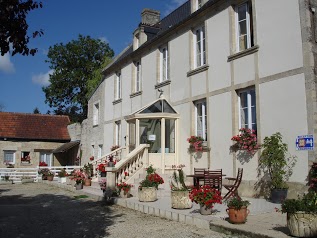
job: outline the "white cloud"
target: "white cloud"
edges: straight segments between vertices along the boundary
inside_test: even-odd
[[[99,39],[105,43],[109,43],[108,39],[105,37],[99,37]]]
[[[0,71],[1,71],[5,73],[14,73],[15,71],[14,65],[13,64],[10,59],[10,55],[8,54],[6,54],[3,56],[0,55]]]
[[[33,83],[38,84],[42,86],[48,86],[50,84],[49,79],[49,75],[52,75],[54,71],[55,70],[50,70],[46,73],[41,73],[37,75],[33,75],[32,77],[32,81]]]
[[[166,9],[164,13],[164,16],[163,17],[167,15],[173,11],[181,5],[187,1],[188,0],[173,0],[168,4],[166,5]]]

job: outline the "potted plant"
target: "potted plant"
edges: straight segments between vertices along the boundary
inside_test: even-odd
[[[156,173],[155,174],[155,170],[151,164],[146,170],[147,174],[145,179],[140,182],[140,185],[138,189],[138,195],[139,201],[144,202],[152,202],[157,200],[157,190],[159,185],[164,183],[164,182],[163,178]]]
[[[130,196],[130,190],[132,186],[133,188],[133,185],[132,184],[128,184],[124,182],[122,183],[117,184],[117,188],[119,196],[123,198],[129,198]]]
[[[115,164],[113,158],[115,157],[113,155],[109,155],[108,157],[107,166],[110,167],[114,167]]]
[[[288,186],[286,182],[287,182],[293,171],[293,167],[295,166],[296,160],[294,156],[287,156],[288,147],[286,143],[283,143],[281,133],[277,132],[269,137],[265,137],[262,146],[263,150],[260,157],[259,164],[262,169],[268,174],[270,178],[271,194],[271,201],[274,203],[279,203],[287,197]]]
[[[39,170],[38,173],[39,174],[43,175],[42,176],[42,180],[44,180],[53,181],[54,175],[54,173],[47,168],[43,168]]]
[[[100,189],[104,191],[106,190],[106,180],[107,179],[103,178],[99,180]]]
[[[289,230],[291,235],[297,237],[317,237],[317,193],[314,191],[310,191],[309,193],[305,194],[297,199],[287,199],[282,202],[281,206],[281,210],[277,209],[279,211],[283,213],[287,213],[287,226]]]
[[[40,167],[45,167],[49,165],[43,161],[42,160],[39,164]]]
[[[190,193],[189,196],[192,201],[200,205],[200,214],[205,215],[210,215],[212,212],[212,207],[213,209],[215,203],[222,204],[222,199],[220,191],[211,187],[206,185],[207,186],[202,186],[198,188],[193,188]]]
[[[102,163],[100,163],[97,167],[96,169],[100,175],[102,177],[106,177],[106,169],[105,171],[106,164]]]
[[[185,184],[185,175],[182,169],[179,169],[178,172],[174,171],[171,180],[170,184],[171,186],[171,204],[172,208],[177,209],[188,209],[192,207],[192,202],[190,198],[189,199],[189,194],[190,190],[188,188]]]
[[[59,182],[62,183],[66,183],[66,177],[67,173],[65,169],[63,168],[58,172]]]
[[[250,211],[249,210],[247,207],[251,204],[250,203],[248,200],[243,200],[239,197],[238,196],[234,196],[226,201],[227,207],[226,211],[229,216],[229,222],[236,224],[240,224],[245,223],[248,215]]]
[[[93,175],[93,164],[89,163],[88,163],[84,165],[83,170],[83,171],[85,175],[84,185],[87,186],[91,186],[91,178]]]
[[[84,173],[80,170],[78,170],[80,169],[76,170],[71,174],[73,175],[72,180],[76,182],[75,183],[76,190],[79,190],[83,188],[83,184],[85,177]]]
[[[190,145],[190,149],[192,148],[196,151],[194,152],[199,152],[203,151],[203,145],[204,139],[202,137],[198,136],[192,136],[187,139],[187,141],[188,141]]]

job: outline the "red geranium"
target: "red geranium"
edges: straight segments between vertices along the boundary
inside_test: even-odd
[[[128,184],[124,182],[123,183],[117,184],[117,186],[120,194],[121,190],[123,190],[126,194],[130,189],[132,187],[134,186],[132,184]]]
[[[105,168],[106,167],[105,164],[101,163],[102,164],[99,164],[96,170],[98,170],[101,174],[101,172],[105,172],[106,171]]]
[[[44,167],[42,166],[48,166],[48,164],[43,161],[42,160],[39,164],[39,166],[40,166]]]
[[[190,144],[190,145],[194,147],[195,151],[198,152],[203,150],[203,146],[202,144],[204,140],[202,137],[198,136],[192,136],[187,139],[187,140]]]
[[[231,140],[237,142],[231,147],[233,151],[241,150],[245,150],[250,153],[253,154],[261,147],[257,142],[257,136],[255,130],[253,130],[245,128],[241,128],[240,130],[239,128],[239,134],[235,136],[232,137]]]
[[[197,188],[192,189],[192,190],[189,195],[189,196],[193,203],[194,202],[198,204],[206,206],[208,208],[213,208],[213,207],[215,203],[222,204],[222,201],[221,192],[216,189],[212,188],[209,186],[201,186],[201,187],[197,189]]]

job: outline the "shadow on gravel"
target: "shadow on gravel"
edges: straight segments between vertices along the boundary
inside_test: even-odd
[[[24,197],[20,195],[4,196],[0,195],[0,237],[6,238],[29,237],[35,238],[38,237],[44,238],[79,237],[104,237],[108,235],[107,231],[107,227],[113,225],[113,220],[122,215],[112,215],[110,206],[105,206],[104,202],[98,202],[82,199],[73,199],[67,196],[62,195],[42,194],[31,197]],[[0,190],[0,194],[5,191]]]
[[[290,235],[289,229],[285,226],[277,226],[272,228],[274,229],[272,230],[275,230],[283,233],[287,235]]]

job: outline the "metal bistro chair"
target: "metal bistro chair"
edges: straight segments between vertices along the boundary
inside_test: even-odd
[[[214,188],[221,192],[222,186],[222,169],[218,169],[220,170],[206,170],[204,173],[204,185],[211,186],[209,187]]]
[[[232,196],[234,196],[241,197],[238,194],[238,189],[242,180],[243,170],[243,168],[238,168],[238,173],[236,178],[228,177],[224,178],[228,180],[229,180],[230,183],[226,184],[223,184],[223,185],[228,191],[223,198],[223,200],[226,200]]]
[[[194,175],[201,176],[203,179],[204,175],[205,169],[201,168],[194,168]],[[200,185],[200,178],[196,177],[194,177],[194,187],[197,187],[197,189]]]

